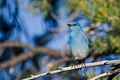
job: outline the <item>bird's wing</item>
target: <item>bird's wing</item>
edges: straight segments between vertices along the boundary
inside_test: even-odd
[[[89,42],[88,38],[83,31],[82,34],[87,43],[89,44]]]

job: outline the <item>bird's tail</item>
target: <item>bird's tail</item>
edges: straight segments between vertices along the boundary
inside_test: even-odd
[[[80,69],[78,71],[79,75],[80,73],[81,80],[87,80],[86,71],[86,69],[84,68]],[[81,59],[83,60],[77,60],[79,64],[83,65],[84,67],[85,65],[85,59]]]
[[[86,72],[85,68],[81,68],[83,69],[79,69],[78,72],[80,74],[81,80],[87,80]]]

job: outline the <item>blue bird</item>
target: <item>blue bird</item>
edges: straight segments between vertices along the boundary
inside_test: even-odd
[[[83,29],[78,22],[72,22],[68,24],[70,33],[69,34],[69,38],[68,42],[72,56],[76,59],[74,60],[80,61],[84,61],[84,60],[88,54],[89,52],[89,46],[88,48],[89,43],[88,39],[83,30]],[[78,62],[81,63],[83,62]],[[84,80],[86,80],[85,78]]]
[[[70,32],[69,37],[68,43],[70,48],[71,53],[75,59],[76,60],[81,60],[85,59],[89,52],[89,46],[88,48],[89,43],[88,39],[84,32],[83,31],[83,30],[79,23],[77,22],[72,22],[68,24]]]

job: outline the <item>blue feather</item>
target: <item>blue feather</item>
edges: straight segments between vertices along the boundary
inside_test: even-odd
[[[70,32],[69,37],[68,43],[69,45],[72,56],[77,60],[81,60],[85,59],[88,54],[89,49],[88,44],[89,46],[89,42],[87,37],[83,31],[83,29],[78,22],[73,22],[69,24],[68,24]]]
[[[75,59],[84,59],[88,54],[89,49],[88,46],[89,42],[87,37],[83,31],[83,30],[79,23],[75,22],[72,22],[72,24],[71,22],[69,26],[70,32],[68,43],[70,48],[70,50],[72,54]]]

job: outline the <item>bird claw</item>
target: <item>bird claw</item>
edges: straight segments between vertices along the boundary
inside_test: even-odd
[[[78,68],[79,66],[79,64],[74,64],[73,63],[72,68]]]
[[[81,67],[85,67],[86,66],[85,63],[81,63]]]
[[[79,67],[77,66],[79,65],[73,65],[70,67],[75,68]]]

